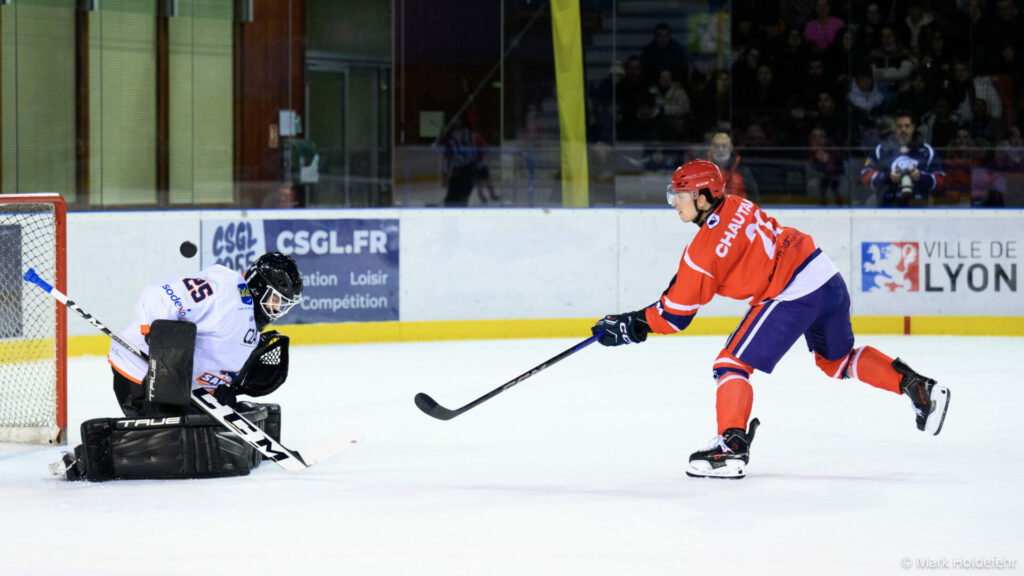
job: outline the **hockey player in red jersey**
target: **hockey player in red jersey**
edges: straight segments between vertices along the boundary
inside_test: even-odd
[[[802,335],[819,368],[832,378],[844,379],[851,377],[890,392],[909,396],[917,416],[917,428],[931,434],[940,433],[950,396],[949,390],[870,346],[855,347],[850,318],[850,299],[845,282],[833,262],[819,249],[809,235],[779,224],[748,199],[726,194],[724,177],[716,165],[706,160],[693,160],[676,169],[666,197],[684,222],[694,222],[700,230],[684,251],[677,272],[658,301],[638,311],[606,316],[591,329],[604,346],[644,342],[648,333],[670,334],[685,329],[700,308],[717,295],[750,301],[750,308],[714,362],[713,376],[717,383],[716,402],[718,434],[707,449],[692,454],[686,472],[691,477],[744,478],[750,445],[760,421],[750,419],[753,391],[749,379],[755,369],[768,373]]]

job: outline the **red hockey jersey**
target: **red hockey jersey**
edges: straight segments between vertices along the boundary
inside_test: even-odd
[[[707,304],[717,294],[735,299],[751,299],[751,306],[778,296],[788,285],[796,273],[817,252],[812,237],[793,228],[783,227],[762,212],[756,204],[744,198],[728,195],[714,212],[710,214],[691,243],[684,250],[676,276],[659,301],[646,309],[646,318],[653,332],[665,334],[672,333],[685,329],[701,306]],[[836,271],[827,258],[822,258],[830,268],[815,271],[812,281],[820,285]]]

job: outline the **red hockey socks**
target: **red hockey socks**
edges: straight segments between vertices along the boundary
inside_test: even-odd
[[[718,381],[716,397],[716,408],[718,428],[718,434],[723,434],[728,428],[738,428],[745,431],[752,407],[753,392],[747,376],[734,372],[730,372],[722,376]]]
[[[870,346],[864,346],[853,351],[849,366],[847,369],[850,376],[875,387],[895,393],[901,394],[900,385],[902,375],[894,369],[892,365],[893,359]]]

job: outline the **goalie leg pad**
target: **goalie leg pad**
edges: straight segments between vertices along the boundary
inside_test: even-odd
[[[222,477],[246,475],[262,461],[262,454],[206,414],[158,418],[126,419],[109,418],[88,420],[82,424],[83,444],[75,449],[78,460],[75,464],[81,476],[90,481],[101,481],[115,479],[176,479]],[[239,411],[242,415],[262,429],[268,417],[268,410],[259,404],[249,404]]]
[[[145,380],[147,402],[152,405],[165,405],[183,407],[190,405],[191,384],[196,334],[196,325],[190,322],[167,320],[156,320],[151,323],[149,334],[149,371]]]

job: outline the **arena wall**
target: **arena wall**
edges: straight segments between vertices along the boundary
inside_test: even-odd
[[[134,300],[144,284],[171,275],[187,275],[217,261],[238,269],[266,250],[292,251],[310,286],[305,310],[290,315],[284,329],[298,343],[321,343],[534,337],[584,337],[593,321],[604,314],[642,308],[658,298],[677,269],[682,250],[696,232],[694,225],[681,223],[670,208],[660,209],[527,209],[465,210],[412,209],[123,212],[70,213],[68,244],[68,295],[115,330],[130,323]],[[1024,285],[1024,210],[892,210],[772,209],[767,212],[784,224],[809,232],[841,270],[850,287],[856,331],[865,333],[1024,335]],[[729,334],[747,303],[720,299],[701,309],[688,334]],[[68,317],[71,354],[105,354],[107,341],[74,315]],[[178,250],[183,242],[196,243],[199,253],[188,259]]]

